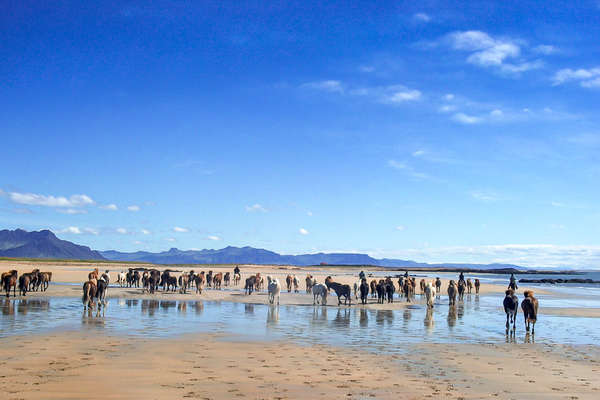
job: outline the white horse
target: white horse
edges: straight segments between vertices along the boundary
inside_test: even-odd
[[[321,296],[321,304],[326,305],[327,303],[327,288],[325,285],[321,284],[316,284],[312,287],[313,299],[314,297],[313,304],[319,304],[319,302],[318,297]]]
[[[276,297],[278,306],[280,301],[280,296],[281,286],[278,279],[276,278],[271,280],[269,276],[266,278],[269,280],[268,289],[269,303],[273,305]]]
[[[353,284],[353,289],[355,297],[355,299],[358,299],[360,291],[360,287],[362,283],[361,280],[359,280]]]
[[[425,285],[425,290],[424,290],[426,298],[428,308],[433,308],[434,306],[434,301],[436,293],[434,286],[429,282]]]
[[[126,273],[123,271],[122,271],[118,273],[117,278],[117,282],[122,288],[126,283]]]

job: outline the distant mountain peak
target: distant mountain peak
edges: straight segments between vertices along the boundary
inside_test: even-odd
[[[57,238],[54,233],[47,229],[38,231],[28,232],[22,229],[4,230],[0,231],[0,257],[29,258],[43,258],[93,260],[101,260],[106,259],[97,251],[93,251],[89,247],[75,244],[71,242]]]

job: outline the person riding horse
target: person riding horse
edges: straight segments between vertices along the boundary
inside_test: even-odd
[[[234,269],[234,274],[240,274],[240,270],[238,266],[236,265]]]
[[[464,284],[465,282],[465,280],[463,272],[460,272],[459,278],[458,281],[460,284],[461,280]]]
[[[406,270],[404,276],[406,278],[410,277],[409,276],[408,270]]]
[[[517,290],[518,288],[516,281],[516,277],[515,279],[514,273],[511,273],[510,280],[508,287],[508,288],[513,290]]]
[[[366,278],[365,275],[364,271],[361,271],[359,274],[359,278],[362,282],[362,279],[365,279]]]

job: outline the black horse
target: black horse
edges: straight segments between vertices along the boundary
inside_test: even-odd
[[[362,304],[367,304],[367,301],[369,293],[369,286],[365,278],[361,280],[360,289],[360,296]]]
[[[344,301],[344,305],[346,305],[351,306],[351,289],[350,285],[337,283],[338,282],[330,282],[329,285],[330,288],[333,289],[338,297],[338,305],[341,305],[341,299],[342,295],[345,299]]]

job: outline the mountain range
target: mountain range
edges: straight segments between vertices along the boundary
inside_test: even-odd
[[[48,230],[28,232],[21,229],[14,230],[0,230],[0,257],[23,258],[58,259],[100,260],[106,259],[97,251],[91,250],[89,247],[75,244],[71,242],[57,238],[55,234]]]
[[[188,250],[180,250],[174,247],[167,251],[154,253],[145,251],[129,252],[121,252],[113,250],[103,251],[95,251],[86,246],[78,245],[68,241],[59,239],[51,231],[47,230],[28,232],[21,229],[0,231],[0,257],[23,258],[97,260],[130,261],[160,264],[261,264],[288,265],[318,265],[322,264],[337,265],[367,265],[387,267],[458,269],[462,268],[475,269],[517,269],[522,270],[526,268],[510,264],[467,264],[451,263],[431,264],[399,259],[376,259],[366,254],[348,253],[322,253],[295,255],[283,255],[272,251],[250,247],[238,247],[230,246],[220,249]]]

